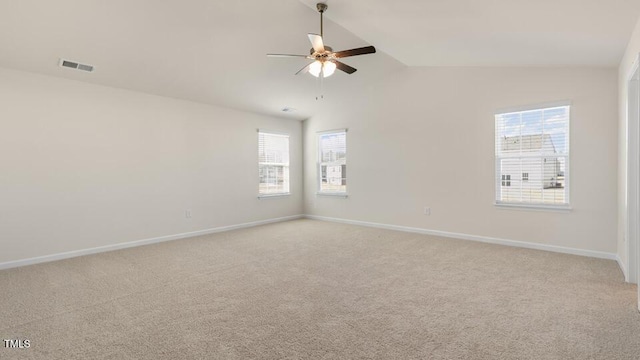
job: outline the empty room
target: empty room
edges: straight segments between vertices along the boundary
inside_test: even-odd
[[[0,1],[0,359],[640,359],[640,322],[638,282],[640,273],[640,0],[477,1],[409,0],[244,0],[116,0]]]

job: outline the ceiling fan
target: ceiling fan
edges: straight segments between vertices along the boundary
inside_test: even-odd
[[[307,34],[312,45],[309,55],[275,54],[266,54],[270,57],[294,57],[305,58],[313,61],[298,71],[295,75],[309,73],[316,77],[328,77],[332,75],[336,69],[340,70],[348,74],[352,74],[358,70],[338,60],[347,57],[375,53],[376,51],[375,47],[370,46],[335,52],[331,47],[324,45],[323,36],[323,14],[328,8],[327,4],[323,3],[317,3],[316,7],[320,14],[320,35],[311,33]]]

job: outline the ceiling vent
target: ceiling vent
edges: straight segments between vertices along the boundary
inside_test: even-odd
[[[64,59],[60,59],[59,66],[78,70],[88,72],[92,72],[94,71],[94,67],[93,65],[83,64],[76,62]]]

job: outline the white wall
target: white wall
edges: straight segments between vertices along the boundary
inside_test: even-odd
[[[627,245],[625,237],[626,223],[626,203],[625,194],[627,174],[626,170],[627,164],[626,148],[627,134],[626,130],[627,112],[627,103],[628,95],[627,88],[628,78],[633,64],[640,53],[640,18],[633,32],[624,56],[621,62],[618,70],[619,100],[618,137],[619,146],[618,149],[618,164],[619,162],[618,183],[618,237],[617,248],[619,257],[626,267],[628,263]]]
[[[306,193],[303,201],[301,123],[222,108],[5,69],[0,70],[0,263],[33,257],[304,213],[326,216],[556,245],[596,251],[616,252],[617,180],[616,69],[584,68],[404,68],[382,76],[375,84],[353,82],[349,89],[329,89],[317,115],[303,124]],[[568,213],[510,210],[493,207],[494,183],[493,113],[496,109],[560,100],[573,100],[571,132],[572,162],[571,194],[573,210]],[[292,173],[292,197],[257,200],[257,127],[291,133]],[[348,199],[316,197],[316,131],[348,127]],[[432,207],[432,216],[422,215],[424,205]],[[186,209],[193,210],[193,219],[183,217]],[[390,163],[395,171],[385,171]]]
[[[217,107],[10,70],[0,69],[0,263],[39,256],[286,216],[302,214],[301,122],[274,118]],[[257,200],[257,127],[291,134],[291,197]],[[192,219],[185,219],[186,209],[192,210]]]
[[[319,197],[312,191],[305,191],[305,210],[307,214],[404,226],[560,246],[609,253],[616,253],[617,189],[617,69],[599,68],[406,68],[388,76],[376,85],[342,96],[328,97],[322,112],[306,121],[303,126],[305,152],[305,189],[316,190],[316,131],[347,127],[348,169],[348,199]],[[572,100],[571,139],[571,203],[573,210],[569,212],[528,211],[494,207],[494,112],[499,108]],[[431,206],[432,216],[423,215],[423,206]]]

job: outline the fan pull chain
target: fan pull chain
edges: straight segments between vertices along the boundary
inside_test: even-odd
[[[323,76],[322,71],[319,76],[317,81],[318,87],[318,92],[315,98],[316,101],[320,100],[322,95],[322,80]]]
[[[319,94],[320,95],[316,96],[316,101],[322,100],[324,99],[323,90],[323,83],[324,75],[322,70],[319,77],[318,76],[319,82]]]

